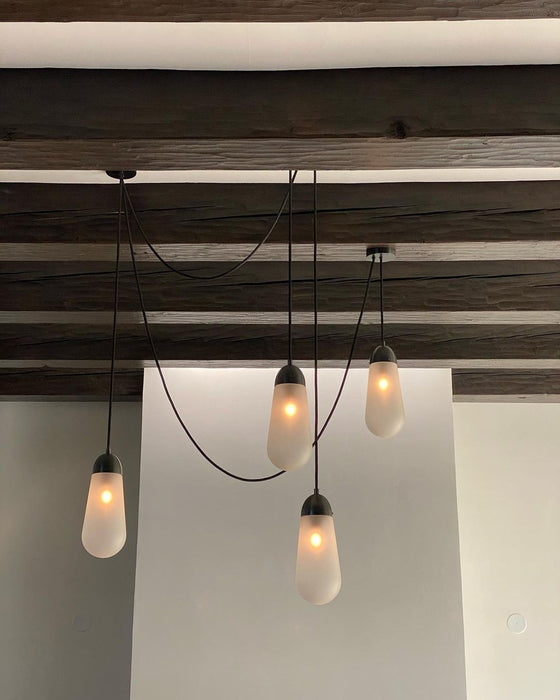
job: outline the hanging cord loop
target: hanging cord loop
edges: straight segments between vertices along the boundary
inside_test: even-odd
[[[170,405],[181,427],[195,448],[205,460],[222,473],[234,479],[244,482],[262,482],[274,479],[285,473],[284,471],[279,471],[269,476],[256,478],[251,478],[240,476],[221,466],[216,462],[207,454],[196,440],[186,425],[181,416],[170,393],[157,353],[155,345],[148,321],[143,295],[141,288],[135,256],[133,241],[128,209],[126,202],[124,208],[130,252],[134,276],[146,334],[164,391]]]
[[[122,223],[124,180],[122,172],[119,181],[119,199],[118,222],[118,227],[116,247],[113,315],[110,378],[107,430],[106,453],[110,453],[112,425],[112,417],[114,392],[117,327],[119,288],[120,258],[121,235]]]
[[[267,477],[253,478],[242,477],[219,465],[206,453],[196,440],[184,422],[170,393],[157,353],[147,316],[135,254],[130,217],[130,213],[134,214],[126,188],[126,184],[122,181],[124,211],[134,278],[144,326],[153,359],[157,369],[166,397],[175,416],[183,430],[193,445],[205,460],[218,470],[231,478],[244,482],[254,483],[268,481],[283,475],[285,471],[279,471]],[[323,434],[334,413],[342,394],[353,358],[361,324],[367,300],[374,264],[372,260],[367,280],[361,308],[355,329],[349,356],[340,387],[332,407],[320,431],[318,431],[318,403],[316,399],[315,429],[313,446],[317,448],[318,441]],[[317,251],[315,242],[314,247],[314,314],[315,342],[318,346],[317,276]],[[314,240],[317,233],[317,217],[316,172],[314,178]],[[318,364],[318,348],[316,346],[315,356]],[[316,466],[316,481],[318,489],[318,470]],[[318,452],[316,448],[316,463],[318,466]],[[292,182],[295,178],[297,171],[293,171]],[[138,224],[138,219],[134,218]]]
[[[146,244],[154,256],[168,269],[176,274],[189,280],[208,281],[221,279],[234,273],[245,265],[269,239],[277,225],[291,196],[291,188],[298,172],[298,170],[290,171],[290,181],[289,188],[284,198],[272,224],[266,234],[256,246],[240,261],[227,270],[217,274],[205,276],[195,274],[180,270],[165,260],[150,241],[141,223],[134,207],[127,187],[124,184],[125,197],[137,228]]]

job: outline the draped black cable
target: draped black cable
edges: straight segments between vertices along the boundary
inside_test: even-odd
[[[380,306],[380,311],[381,333],[381,345],[384,346],[385,344],[384,327],[384,309],[383,286],[383,254],[381,251],[379,254],[379,272]]]
[[[318,219],[317,210],[317,172],[314,170],[313,179],[313,296],[314,308],[313,312],[314,318],[314,489],[317,494],[319,490],[319,435],[318,431],[319,419],[318,373],[318,294],[317,249]]]
[[[117,235],[116,248],[115,273],[114,288],[113,322],[112,327],[112,344],[111,357],[110,378],[109,399],[107,425],[107,431],[106,454],[110,453],[113,406],[115,365],[117,330],[118,303],[119,293],[120,250],[121,238],[123,199],[124,180],[121,173],[119,191],[118,231]]]
[[[292,262],[293,250],[293,187],[292,172],[290,169],[289,174],[289,202],[288,225],[288,364],[291,365],[293,360],[293,339],[292,320],[293,298]]]
[[[171,395],[159,360],[154,342],[149,325],[136,262],[128,209],[126,199],[124,210],[131,258],[136,287],[145,329],[147,338],[151,349],[152,355],[158,371],[166,397],[177,419],[183,430],[193,445],[203,458],[219,471],[228,476],[239,481],[246,482],[262,482],[274,479],[285,473],[284,471],[279,471],[269,476],[256,478],[251,478],[240,476],[221,466],[210,457],[203,449],[196,440],[182,419]]]
[[[125,184],[125,196],[136,225],[145,243],[156,258],[169,270],[187,279],[200,281],[221,279],[234,273],[246,264],[268,240],[272,234],[282,215],[286,205],[291,196],[291,187],[297,175],[298,170],[290,171],[290,182],[288,191],[283,200],[276,216],[266,235],[260,241],[243,259],[227,270],[213,275],[197,275],[184,271],[178,269],[164,259],[150,241],[139,219]]]
[[[164,391],[174,413],[182,428],[192,443],[202,456],[215,468],[234,479],[245,482],[258,482],[271,480],[286,472],[280,471],[267,477],[255,478],[248,478],[239,476],[220,466],[206,454],[190,432],[181,417],[169,391],[157,353],[147,317],[136,261],[129,214],[129,208],[135,219],[141,234],[143,233],[126,188],[126,184],[121,179],[121,186],[125,196],[120,198],[123,203],[133,270],[145,331]],[[353,358],[367,300],[375,259],[373,258],[369,271],[361,307],[354,333],[349,356],[339,389],[332,407],[320,431],[318,431],[318,391],[316,386],[316,394],[315,437],[314,441],[316,465],[315,472],[316,484],[318,489],[318,441],[327,427],[334,413],[342,394]],[[314,214],[313,218],[314,238],[314,317],[316,370],[314,375],[317,382],[318,349],[317,274],[317,175],[314,171]],[[119,211],[119,242],[120,240],[121,214],[122,206]],[[294,182],[297,171],[293,171],[290,184]],[[289,200],[290,191],[286,196]]]

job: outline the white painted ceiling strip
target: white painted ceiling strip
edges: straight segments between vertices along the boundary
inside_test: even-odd
[[[554,19],[392,22],[198,23],[146,22],[0,23],[0,67],[145,68],[195,70],[274,70],[404,66],[551,64],[560,62],[559,20]]]
[[[560,167],[505,167],[503,168],[439,168],[378,170],[318,171],[318,179],[320,184],[396,183],[401,182],[479,182],[560,180]],[[130,184],[155,183],[245,183],[252,184],[275,183],[287,183],[288,171],[251,170],[191,170],[189,171],[140,171]],[[39,183],[98,184],[115,185],[115,181],[109,178],[104,171],[70,170],[0,170],[0,183]],[[311,171],[298,171],[296,184],[311,183],[313,176]]]

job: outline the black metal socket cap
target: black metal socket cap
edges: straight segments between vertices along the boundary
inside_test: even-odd
[[[122,474],[122,465],[118,457],[111,453],[102,453],[96,460],[93,467],[93,473],[113,473]]]
[[[318,493],[314,493],[306,499],[302,507],[301,516],[316,515],[323,515],[332,516],[333,514],[330,504],[326,497]]]
[[[388,362],[397,363],[397,359],[395,353],[389,346],[383,345],[375,348],[370,358],[370,364],[376,362]]]
[[[128,170],[109,170],[105,172],[108,176],[114,179],[120,180],[121,178],[125,180],[131,179],[135,177],[138,171]]]
[[[301,370],[293,364],[287,364],[278,371],[275,380],[275,386],[281,384],[299,384],[305,386],[305,379]]]

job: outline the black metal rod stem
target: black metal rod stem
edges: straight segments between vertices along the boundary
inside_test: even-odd
[[[109,454],[111,445],[112,420],[114,389],[115,362],[116,350],[119,289],[120,255],[121,234],[123,203],[124,179],[121,172],[119,191],[119,203],[116,251],[114,291],[113,317],[112,334],[112,342],[110,376],[109,398],[107,428],[107,432],[106,453]]]
[[[293,357],[293,336],[292,321],[293,299],[293,285],[292,270],[293,248],[293,185],[292,172],[290,169],[289,174],[289,200],[288,223],[288,364],[292,365]]]
[[[385,345],[384,322],[384,307],[383,284],[383,253],[379,253],[380,271],[380,275],[379,279],[380,283],[380,310],[381,332],[381,345],[384,346]]]
[[[317,259],[318,220],[317,197],[317,172],[314,170],[313,181],[313,288],[314,310],[314,444],[315,468],[314,472],[315,494],[319,492],[319,441],[318,437],[319,431],[319,405],[318,382],[318,282]]]

